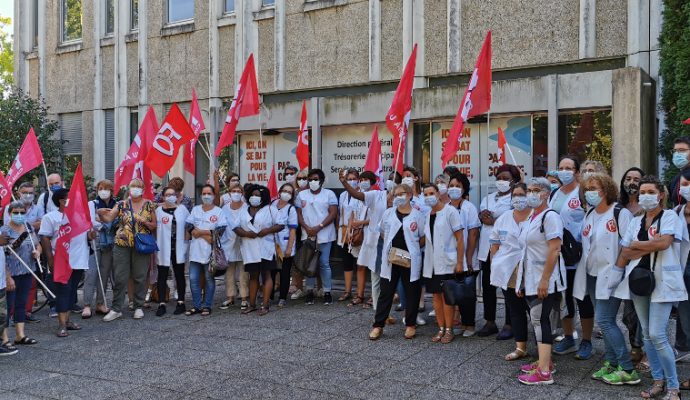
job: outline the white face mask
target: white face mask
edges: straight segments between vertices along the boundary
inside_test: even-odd
[[[458,187],[452,187],[448,189],[448,193],[449,197],[453,200],[457,200],[461,198],[463,194],[463,189]]]
[[[316,191],[320,189],[321,185],[320,181],[316,180],[318,181],[309,181],[309,187],[311,191]]]
[[[510,181],[502,180],[496,180],[495,185],[496,189],[501,193],[505,193],[509,191],[511,187],[511,183]]]
[[[427,206],[432,207],[436,206],[438,203],[438,199],[436,196],[432,195],[430,196],[425,196],[424,198],[424,202]]]
[[[308,183],[307,179],[298,179],[297,181],[298,187],[302,189],[306,187]]]
[[[142,188],[134,187],[129,188],[130,196],[134,198],[138,198],[142,196],[143,192],[143,190]]]
[[[396,187],[395,182],[392,180],[387,180],[386,183],[386,190],[390,192],[391,191]]]
[[[448,190],[448,186],[447,185],[443,183],[439,183],[437,186],[440,194],[442,195],[446,194]]]
[[[350,185],[352,187],[356,189],[359,185],[359,181],[357,180],[348,180],[348,182]]]
[[[656,208],[659,204],[659,200],[658,195],[654,194],[639,194],[639,204],[644,211],[650,211]]]
[[[285,177],[285,181],[289,183],[291,183],[295,182],[296,175],[294,174],[286,174]]]
[[[177,200],[177,196],[175,195],[170,195],[166,197],[165,200],[168,204],[176,204]]]
[[[539,193],[528,193],[526,197],[527,199],[527,203],[530,208],[536,208],[540,206],[543,202],[541,198],[541,194]]]
[[[242,193],[235,192],[231,192],[230,195],[231,201],[237,203],[235,202],[240,202],[242,199]]]
[[[408,186],[413,187],[414,183],[414,178],[410,177],[406,177],[402,179],[402,184],[404,184]]]
[[[111,191],[109,190],[99,190],[98,193],[99,198],[104,201],[110,199],[111,195]]]
[[[679,188],[679,192],[682,197],[687,201],[690,201],[690,186],[682,186]]]
[[[213,195],[202,195],[202,200],[203,204],[208,205],[212,204],[214,197]]]
[[[368,191],[371,187],[371,183],[368,181],[361,181],[359,184],[360,190],[364,192]]]
[[[393,199],[393,205],[394,207],[398,207],[404,205],[408,202],[407,195],[403,195],[397,196]]]
[[[285,192],[281,192],[280,195],[280,199],[285,202],[289,202],[291,199],[293,194]]]
[[[257,207],[261,205],[261,197],[257,196],[251,196],[249,199],[250,206]]]

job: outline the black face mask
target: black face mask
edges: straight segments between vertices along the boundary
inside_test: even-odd
[[[636,183],[631,183],[627,184],[624,184],[624,188],[625,190],[630,196],[635,195],[638,193],[639,189],[639,185]]]

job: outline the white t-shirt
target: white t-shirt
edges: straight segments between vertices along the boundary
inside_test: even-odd
[[[277,200],[273,202],[273,208],[279,212],[279,220],[284,221],[284,228],[275,235],[279,241],[279,244],[284,255],[287,254],[287,247],[289,239],[290,229],[298,229],[299,227],[296,207],[291,204],[287,204],[281,209],[278,208],[279,201]],[[296,249],[296,239],[289,253],[294,257]]]
[[[251,264],[260,262],[263,260],[270,260],[274,259],[276,253],[275,246],[275,234],[269,234],[262,237],[252,238],[241,238],[241,253],[244,264]],[[273,227],[275,225],[284,225],[285,221],[279,211],[271,205],[262,208],[257,211],[253,218],[249,212],[249,208],[242,211],[239,215],[239,223],[237,227],[249,232],[259,233],[261,230]]]
[[[42,218],[46,214],[49,212],[56,211],[59,209],[52,201],[52,192],[48,192],[48,198],[47,203],[44,199],[46,195],[46,192],[43,192],[38,198],[36,205],[37,209],[36,213],[37,213],[38,218]]]
[[[338,201],[333,191],[322,188],[318,193],[314,193],[310,190],[303,190],[299,192],[296,201],[296,206],[301,210],[303,219],[306,224],[312,227],[319,226],[329,213],[329,206],[338,206]],[[336,230],[334,224],[330,223],[322,228],[317,235],[317,243],[321,244],[336,241]],[[304,229],[302,231],[302,240],[305,240],[309,237]]]
[[[476,207],[468,200],[464,200],[461,205],[459,210],[462,224],[465,228],[464,233],[464,246],[466,250],[467,247],[470,230],[482,227],[478,216],[478,212]],[[478,244],[472,257],[472,262],[468,264],[467,255],[464,264],[465,268],[470,264],[475,271],[479,269],[478,261]]]
[[[495,222],[501,215],[512,208],[510,194],[497,197],[497,191],[484,197],[480,204],[479,211],[487,210],[491,211]],[[481,261],[486,261],[490,251],[490,236],[493,226],[486,225],[482,224],[479,240],[478,249],[478,259]]]
[[[240,251],[240,239],[232,229],[239,224],[240,219],[240,215],[248,206],[244,203],[242,203],[241,207],[237,209],[232,209],[229,202],[223,208],[227,224],[227,228],[224,233],[221,239],[221,242],[227,261],[232,262],[242,261],[242,257]]]
[[[356,220],[360,219],[360,211],[363,206],[363,202],[351,196],[345,191],[341,193],[339,200],[339,222],[340,226],[347,226],[350,220],[350,216],[354,213]],[[343,229],[339,228],[337,234],[338,245],[342,246],[344,245],[343,240],[344,240]]]
[[[214,206],[210,211],[204,211],[201,205],[198,205],[193,208],[191,213],[187,218],[186,223],[194,226],[194,228],[205,230],[213,230],[227,225],[225,215],[220,207]],[[190,262],[196,262],[201,264],[205,264],[209,263],[212,251],[212,247],[204,238],[192,238],[190,243],[189,256]]]
[[[87,231],[71,239],[69,247],[69,264],[72,269],[85,270],[89,268],[88,260],[89,258],[89,250],[88,246]],[[51,238],[51,246],[53,255],[55,254],[56,244],[58,238],[57,234],[61,226],[67,222],[62,213],[56,210],[45,214],[41,221],[39,235]]]
[[[509,211],[504,213],[496,219],[489,237],[490,244],[498,244],[499,248],[492,259],[490,278],[491,285],[498,287],[506,290],[512,276],[523,257],[524,249],[519,241],[522,231],[527,225],[527,221],[516,222],[513,211]]]

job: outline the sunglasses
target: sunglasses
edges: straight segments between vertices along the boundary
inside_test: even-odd
[[[14,211],[10,214],[15,215],[24,215],[27,213],[25,212],[18,211]]]
[[[320,179],[318,178],[313,178],[309,179],[309,181],[320,181]]]

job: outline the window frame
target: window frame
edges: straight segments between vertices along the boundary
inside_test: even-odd
[[[223,0],[223,6],[222,4],[223,10],[222,15],[235,15],[236,13],[236,7],[235,0],[232,0],[233,4],[233,9],[230,11],[228,11],[227,6],[227,1],[229,0]]]
[[[265,1],[267,0],[262,0],[261,3],[261,9],[264,9],[275,8],[275,0],[268,0],[273,2],[271,3],[273,4],[266,4]]]
[[[139,30],[139,0],[130,0],[129,3],[129,28],[130,32],[135,32]],[[134,25],[134,18],[135,2],[136,4],[136,25]]]
[[[103,13],[103,37],[110,37],[114,36],[115,24],[115,15],[116,9],[115,4],[115,0],[105,0],[104,8]],[[113,19],[113,23],[112,28],[109,32],[108,30],[109,8],[108,4],[110,3],[112,5]]]
[[[69,0],[60,0],[59,8],[60,8],[60,45],[65,45],[79,43],[83,42],[83,9],[81,10],[80,15],[81,33],[79,38],[71,39],[66,39],[65,35],[66,19],[66,2]],[[83,0],[79,0],[80,6],[83,7]]]
[[[31,5],[31,19],[32,49],[38,49],[39,35],[39,0],[32,0]]]
[[[165,7],[164,14],[164,26],[169,26],[182,25],[192,23],[195,21],[195,1],[191,0],[192,4],[192,17],[173,21],[170,20],[170,0],[164,0]]]

